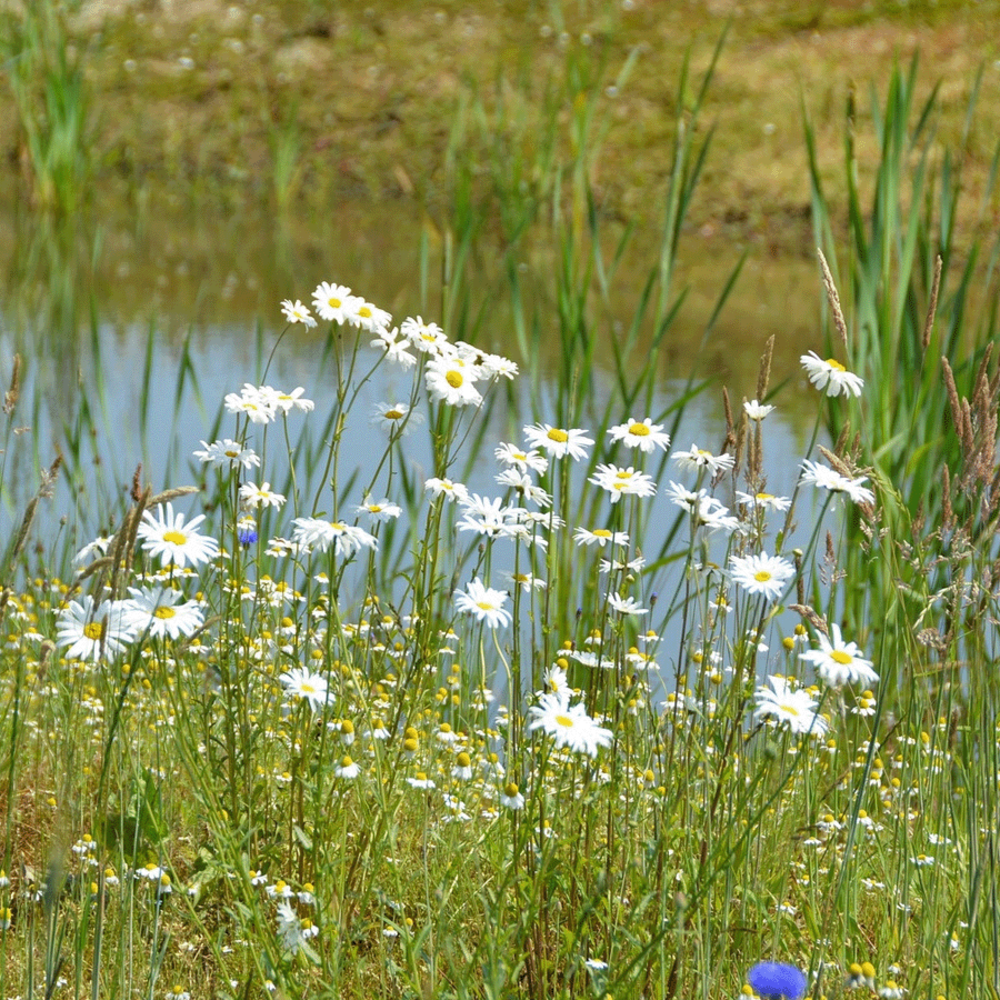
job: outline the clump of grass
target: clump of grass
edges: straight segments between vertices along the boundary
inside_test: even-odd
[[[837,995],[847,982],[932,995],[960,993],[988,974],[994,905],[982,886],[990,865],[978,832],[996,822],[987,795],[999,738],[988,720],[997,685],[980,668],[967,684],[949,672],[950,641],[917,619],[909,674],[899,676],[883,645],[868,650],[840,613],[854,587],[834,539],[857,520],[873,538],[885,503],[896,502],[884,480],[855,475],[873,461],[863,438],[851,460],[830,450],[786,499],[768,494],[764,480],[771,402],[728,406],[729,444],[718,452],[672,447],[665,426],[633,409],[591,427],[538,420],[498,447],[498,487],[485,499],[457,479],[487,395],[516,375],[513,363],[415,318],[401,324],[344,288],[322,285],[313,296],[329,327],[333,412],[311,453],[292,443],[293,425],[319,419],[305,393],[249,384],[225,398],[218,440],[198,450],[215,498],[205,522],[183,517],[186,490],[154,495],[139,484],[118,532],[80,554],[75,576],[20,588],[5,606],[13,710],[0,715],[9,818],[4,845],[2,990],[75,987],[95,995],[210,995],[559,996],[576,993],[630,997],[733,994],[759,958],[783,959],[809,970],[811,996]],[[948,559],[957,579],[991,559],[954,513],[960,489],[994,489],[983,470],[997,379],[987,362],[970,399],[950,390],[971,472],[950,489],[951,519],[879,543]],[[406,399],[381,406],[372,448],[357,470],[343,466],[344,427],[360,420],[358,389],[387,364],[413,382]],[[991,655],[992,590],[955,585],[948,606],[978,667]],[[660,501],[681,521],[656,564],[648,560]],[[865,399],[860,378],[810,359],[807,369]],[[758,397],[776,376],[770,344],[762,355]],[[283,460],[294,470],[283,495],[268,484]],[[418,476],[411,460],[423,436],[431,464]],[[286,302],[290,321],[313,322],[307,306]],[[665,455],[675,481],[650,476]],[[934,547],[967,532],[960,551]],[[968,597],[981,601],[980,616],[967,621]]]
[[[3,15],[5,41],[0,51],[8,83],[18,111],[20,160],[28,202],[37,207],[68,215],[83,207],[87,199],[87,186],[91,171],[88,149],[90,118],[89,96],[80,55],[70,41],[66,26],[66,13],[62,5],[46,0],[24,6],[23,10],[8,9]]]

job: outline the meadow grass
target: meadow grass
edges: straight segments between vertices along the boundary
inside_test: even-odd
[[[974,326],[949,282],[956,264],[926,237],[925,162],[918,156],[912,202],[903,193],[931,108],[924,108],[909,139],[913,75],[894,74],[880,125],[885,151],[871,215],[854,190],[847,266],[813,170],[827,281],[816,286],[847,342],[805,365],[821,384],[807,459],[821,464],[784,499],[767,493],[771,388],[802,373],[776,369],[765,343],[753,401],[723,399],[727,438],[713,450],[669,441],[698,381],[661,403],[662,346],[685,297],[672,278],[692,194],[708,151],[697,126],[710,76],[681,75],[660,247],[637,307],[616,337],[613,302],[625,240],[606,235],[589,176],[603,134],[595,96],[601,75],[575,52],[545,101],[572,108],[573,157],[556,157],[551,133],[521,162],[502,147],[488,165],[509,250],[500,286],[479,297],[470,279],[483,226],[462,130],[517,135],[516,109],[496,133],[486,104],[472,100],[454,128],[450,166],[455,203],[435,227],[444,248],[438,282],[427,243],[417,251],[423,319],[394,326],[373,304],[331,287],[284,309],[291,326],[324,311],[320,374],[301,394],[269,390],[268,362],[285,342],[259,328],[257,364],[205,420],[205,454],[175,461],[177,483],[187,461],[205,491],[135,479],[127,507],[104,494],[104,536],[70,562],[32,528],[60,467],[53,464],[4,547],[2,613],[0,996],[189,997],[723,997],[752,992],[745,975],[762,958],[791,963],[808,973],[810,997],[991,995],[1000,991],[995,881],[998,746],[995,661],[997,367],[986,345],[996,313]],[[103,408],[99,382],[69,423],[64,461],[78,484]],[[541,216],[553,237],[553,274],[526,291],[516,251]],[[511,300],[523,372],[491,350],[490,311]],[[372,423],[359,394],[386,368],[406,383]],[[1,486],[20,442],[18,377],[5,396]],[[201,386],[188,350],[173,389],[175,413]],[[348,468],[341,445],[348,428],[362,426],[371,440],[363,462]],[[152,330],[137,423],[149,434],[154,392]],[[468,495],[484,466],[505,478],[486,487],[493,502]],[[294,135],[276,200],[294,189]],[[554,338],[556,375],[541,379],[539,357]],[[611,389],[599,380],[600,351],[612,343]],[[922,337],[948,358],[932,373]],[[824,452],[820,430],[852,428]],[[723,277],[713,322],[737,276]],[[941,186],[950,213],[957,187]]]

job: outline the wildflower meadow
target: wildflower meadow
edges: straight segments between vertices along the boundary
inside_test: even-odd
[[[426,296],[399,314],[372,301],[349,273],[288,291],[262,329],[263,364],[232,375],[168,482],[136,469],[126,497],[91,512],[86,538],[43,520],[60,475],[80,484],[82,444],[44,465],[0,552],[0,811],[0,998],[334,998],[679,1000],[1000,997],[998,562],[996,254],[953,245],[959,169],[931,170],[933,102],[915,104],[916,67],[894,69],[884,102],[873,95],[876,168],[860,178],[849,132],[847,227],[829,201],[805,116],[816,265],[816,334],[789,352],[762,338],[753,393],[678,377],[661,393],[665,340],[683,300],[673,281],[685,214],[709,145],[698,118],[712,69],[696,82],[684,65],[660,242],[634,316],[603,330],[623,249],[603,233],[587,169],[593,103],[573,101],[578,155],[547,192],[555,260],[540,311],[498,331],[468,303],[474,207],[448,231],[438,307]],[[21,358],[6,358],[0,484],[7,486],[23,443]],[[315,336],[314,380],[280,385],[271,368],[294,335]],[[696,396],[718,410],[718,439],[690,441],[681,417]],[[772,429],[785,412],[796,424],[802,451],[776,468]],[[523,310],[521,270],[510,266],[504,293]],[[706,336],[739,275],[726,276]]]

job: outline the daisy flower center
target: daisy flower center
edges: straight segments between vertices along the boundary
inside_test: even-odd
[[[556,723],[566,728],[573,728],[575,724],[573,718],[569,716],[560,714],[555,716]]]
[[[155,609],[153,614],[157,619],[166,620],[173,618],[176,614],[175,608],[168,606],[162,606]]]
[[[464,381],[463,376],[458,372],[453,370],[449,370],[445,377],[447,382],[451,387],[456,389],[462,386]]]
[[[358,311],[359,317],[364,318],[371,318],[372,314],[371,309],[367,306],[362,306]]]
[[[650,427],[643,423],[632,423],[628,429],[629,433],[634,436],[648,436],[650,432]]]
[[[103,635],[103,623],[97,622],[91,622],[83,626],[83,635],[88,639],[95,641],[100,640]]]
[[[185,534],[176,530],[168,530],[163,535],[163,541],[176,545],[182,546],[186,544],[187,539]]]
[[[835,650],[830,653],[830,657],[837,663],[841,665],[848,665],[852,663],[854,658],[849,654],[841,650]]]
[[[405,414],[401,411],[397,409],[389,409],[384,415],[386,419],[395,420],[401,419]]]
[[[629,471],[621,470],[616,473],[616,479],[621,480],[629,480],[632,475]]]
[[[599,529],[594,530],[593,534],[598,537],[603,538],[612,538],[612,532],[608,529]]]
[[[301,691],[306,694],[316,693],[317,691],[315,686],[308,682],[303,682],[301,685]]]
[[[373,513],[378,513],[382,511],[382,506],[378,504],[368,504],[368,510]]]
[[[477,607],[485,611],[492,610],[494,609],[494,605],[487,601],[477,601]]]
[[[504,794],[508,797],[513,797],[519,794],[519,786],[513,782],[506,783],[504,790]]]
[[[224,453],[227,458],[235,458],[239,456],[240,452],[236,450],[228,450],[224,452]]]
[[[774,499],[773,495],[762,492],[757,493],[755,498],[759,501],[763,502]]]
[[[564,430],[557,428],[551,428],[547,433],[548,439],[558,443],[564,443],[568,441],[569,437],[568,433]]]
[[[342,301],[338,298],[332,296],[328,298],[327,302],[330,307],[334,309],[338,309],[342,306]]]
[[[754,574],[754,578],[757,582],[764,583],[772,579],[773,575],[769,572],[765,570],[760,570]]]
[[[800,716],[801,713],[799,711],[794,705],[790,704],[784,704],[779,707],[785,712],[796,717]]]
[[[846,367],[835,359],[827,359],[825,363],[829,366],[836,371],[841,372],[846,372]]]

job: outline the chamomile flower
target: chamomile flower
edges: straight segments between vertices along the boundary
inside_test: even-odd
[[[594,444],[593,439],[589,438],[586,431],[578,428],[564,429],[552,426],[546,423],[539,423],[522,428],[531,448],[541,449],[554,458],[569,457],[575,460],[579,460],[587,456],[587,449]]]
[[[131,638],[131,633],[124,615],[124,601],[103,601],[96,604],[90,594],[81,596],[79,601],[71,601],[60,612],[57,619],[57,645],[68,647],[64,655],[67,659],[96,662],[103,656],[113,656],[124,650]]]
[[[328,683],[325,677],[312,671],[305,667],[295,667],[279,676],[279,680],[285,689],[287,694],[294,698],[305,700],[313,711],[318,711],[331,701],[331,694],[328,690]]]
[[[524,806],[525,802],[524,794],[520,793],[518,783],[509,780],[504,786],[499,797],[500,805],[513,811],[521,810]]]
[[[491,628],[510,625],[512,618],[511,612],[503,608],[508,596],[504,592],[485,587],[477,576],[469,585],[465,592],[457,591],[455,595],[455,605],[458,611],[466,611],[474,614],[479,621],[484,622]]]
[[[878,681],[878,674],[874,671],[872,662],[863,658],[859,649],[854,642],[844,643],[839,625],[833,623],[830,627],[830,638],[820,633],[817,636],[821,648],[800,654],[799,658],[813,665],[822,680],[832,687],[839,688],[845,685],[860,682],[869,685]]]
[[[283,300],[281,303],[281,309],[287,321],[292,324],[301,323],[308,327],[315,327],[317,323],[310,313],[308,308],[300,301]]]
[[[277,908],[278,918],[278,935],[285,950],[295,953],[302,948],[307,938],[303,933],[303,927],[297,914],[289,903],[280,903]]]
[[[766,717],[775,719],[778,723],[787,725],[793,733],[808,733],[819,735],[825,733],[828,725],[826,720],[816,712],[817,704],[808,690],[793,687],[786,678],[771,675],[768,679],[771,689],[761,686],[756,693],[757,706],[754,712],[755,717]]]
[[[658,447],[666,451],[670,444],[670,437],[663,429],[663,424],[652,424],[652,418],[646,417],[642,422],[629,420],[622,424],[612,427],[608,431],[614,441],[620,441],[628,447],[636,448],[645,453],[651,453]]]
[[[234,467],[239,466],[245,469],[260,465],[260,457],[251,449],[247,448],[238,442],[228,438],[210,443],[201,440],[202,450],[192,452],[194,457],[205,463],[209,463],[216,466],[229,465]]]
[[[731,578],[749,594],[760,594],[772,601],[779,598],[789,580],[794,576],[795,568],[793,564],[779,556],[770,556],[762,554],[745,557],[731,556]]]
[[[347,780],[352,780],[358,777],[360,773],[360,767],[349,755],[345,755],[341,760],[339,764],[335,765],[333,769],[335,776]]]
[[[859,397],[865,381],[857,375],[848,371],[844,365],[832,358],[824,360],[812,351],[800,357],[800,362],[807,373],[810,381],[815,387],[833,398],[842,394]]]
[[[158,506],[155,514],[149,510],[143,511],[142,520],[137,530],[137,535],[142,541],[143,549],[153,557],[158,557],[163,565],[172,563],[181,569],[189,564],[196,566],[214,559],[220,553],[216,539],[199,534],[199,528],[206,515],[198,515],[187,522],[184,513],[175,513],[171,502]]]

